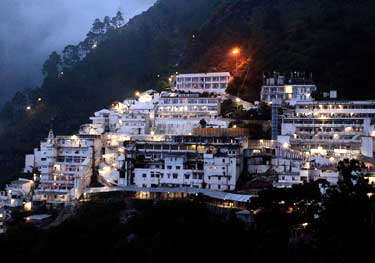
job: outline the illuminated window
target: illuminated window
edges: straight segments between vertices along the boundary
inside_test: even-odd
[[[293,93],[293,86],[289,85],[288,85],[286,86],[285,87],[285,93],[289,94]]]

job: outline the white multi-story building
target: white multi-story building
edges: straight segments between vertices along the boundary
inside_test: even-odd
[[[249,174],[256,175],[261,175],[279,173],[277,174],[292,173],[297,173],[300,169],[303,162],[303,155],[300,151],[291,149],[282,145],[276,141],[262,140],[256,141],[249,141],[249,148],[245,150],[245,155],[247,166],[247,170]]]
[[[22,207],[25,201],[29,200],[31,197],[31,191],[33,190],[34,186],[34,181],[22,178],[17,179],[19,180],[15,180],[11,182],[6,187],[4,192],[0,192],[0,206],[3,205],[7,207],[13,208],[18,207]]]
[[[176,76],[176,84],[174,88],[175,92],[182,92],[203,93],[207,93],[224,94],[228,86],[231,77],[229,72],[215,72],[213,73],[200,73],[184,74],[180,74]]]
[[[128,147],[129,155],[126,157],[134,163],[126,165],[131,172],[123,174],[132,177],[132,183],[140,187],[193,187],[224,191],[234,190],[242,168],[242,142],[240,138],[218,137],[186,136],[176,136],[162,141],[140,141],[134,142],[132,147]],[[128,182],[131,180],[123,180]]]
[[[229,190],[235,190],[237,180],[241,172],[241,165],[238,164],[240,160],[230,154],[226,153],[218,153],[216,154],[208,153],[204,155],[204,181],[208,186],[209,190],[210,189],[222,191]]]
[[[149,134],[152,126],[152,123],[150,119],[150,115],[145,113],[140,113],[132,112],[130,113],[126,113],[122,115],[120,120],[119,121],[119,126],[116,133],[131,135],[140,135]]]
[[[193,128],[200,127],[200,121],[204,119],[208,127],[209,126],[223,128],[227,128],[230,123],[226,120],[219,118],[220,112],[220,100],[216,97],[202,97],[197,94],[168,94],[170,95],[160,97],[157,108],[155,120],[155,132],[158,134],[170,134],[187,135],[192,133]]]
[[[268,103],[272,103],[274,101],[281,101],[281,103],[295,104],[298,101],[309,101],[313,100],[312,93],[316,92],[317,88],[312,81],[312,77],[300,72],[293,72],[288,75],[280,75],[276,73],[269,76],[265,75],[263,84],[261,92],[261,101]]]
[[[91,122],[92,120],[92,125],[98,129],[99,131],[108,132],[115,132],[118,126],[119,119],[122,118],[120,114],[112,110],[104,109],[101,110],[97,112],[95,112],[93,117],[90,117]]]
[[[291,187],[294,185],[302,184],[310,182],[318,181],[319,180],[324,181],[332,185],[337,185],[339,178],[339,173],[335,167],[330,167],[334,169],[328,169],[328,167],[323,168],[311,167],[305,168],[307,167],[302,167],[299,172],[286,173],[278,174],[277,180],[273,184],[274,187],[281,188],[286,188]]]
[[[73,201],[79,199],[84,190],[90,183],[91,178],[95,165],[99,162],[101,143],[100,138],[92,136],[54,136],[51,130],[47,139],[41,142],[40,149],[37,153],[41,160],[37,167],[33,167],[33,170],[36,169],[40,172],[39,184],[34,194],[34,200],[39,201],[46,201],[50,203],[60,203]],[[31,164],[26,163],[26,167],[31,167]]]
[[[288,145],[295,149],[299,149],[312,155],[321,155],[336,158],[357,158],[361,155],[369,157],[373,157],[373,136],[375,136],[374,128],[375,112],[375,101],[312,101],[308,102],[297,102],[293,109],[286,111],[282,119],[281,135],[278,138],[280,143]]]

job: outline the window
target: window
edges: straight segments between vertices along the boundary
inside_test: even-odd
[[[169,165],[168,164],[167,169],[171,170],[173,168],[171,167],[173,166]]]
[[[173,173],[173,179],[177,179],[178,178],[178,174],[177,173]]]
[[[176,169],[179,170],[182,168],[180,166],[176,166]]]
[[[148,176],[146,175],[148,174],[144,173],[142,174],[143,178],[146,178]]]

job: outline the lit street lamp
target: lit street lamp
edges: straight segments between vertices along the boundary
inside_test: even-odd
[[[236,47],[232,49],[231,53],[235,58],[236,65],[236,69],[235,72],[237,76],[238,70],[238,57],[240,53],[241,49],[240,51],[240,48]]]

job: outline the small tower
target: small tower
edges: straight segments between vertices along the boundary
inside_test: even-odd
[[[48,134],[47,141],[47,142],[51,144],[53,143],[55,137],[52,129],[51,128]]]

